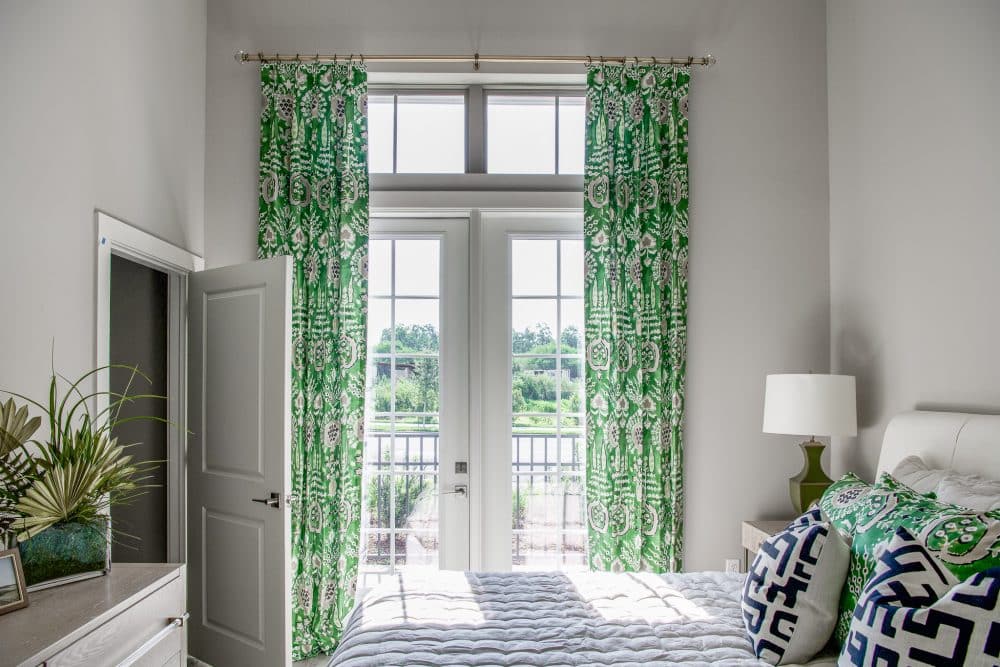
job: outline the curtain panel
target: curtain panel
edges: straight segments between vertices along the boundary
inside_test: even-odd
[[[293,257],[292,486],[297,498],[292,504],[293,654],[295,660],[333,650],[339,640],[342,624],[354,601],[359,559],[366,350],[365,346],[368,260],[367,77],[364,68],[355,64],[262,64],[261,75],[262,104],[260,156],[259,257],[286,255]]]
[[[595,64],[588,69],[584,211],[587,435],[587,486],[590,569],[620,571],[678,571],[682,566],[683,534],[682,430],[684,409],[688,242],[688,94],[690,70],[676,67]]]

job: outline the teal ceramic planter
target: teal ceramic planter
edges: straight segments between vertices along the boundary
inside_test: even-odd
[[[42,588],[105,574],[109,568],[109,534],[107,521],[93,523],[66,523],[53,526],[18,545],[27,587]]]

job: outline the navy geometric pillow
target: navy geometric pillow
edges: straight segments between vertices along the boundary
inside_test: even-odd
[[[865,587],[851,621],[849,634],[837,664],[842,667],[868,665],[963,665],[989,667],[1000,665],[1000,567],[986,570],[961,581],[904,528],[900,528],[879,555],[874,575]]]
[[[824,648],[835,626],[840,593],[846,577],[850,554],[849,547],[837,531],[815,510],[804,515],[763,543],[748,573],[743,592],[742,611],[749,638],[757,657],[775,665],[806,662]]]

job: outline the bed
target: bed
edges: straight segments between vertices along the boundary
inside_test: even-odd
[[[660,575],[648,573],[488,573],[436,572],[425,574],[403,574],[371,591],[349,616],[339,646],[329,665],[339,667],[367,667],[375,665],[524,665],[529,667],[559,665],[725,665],[736,667],[767,664],[754,658],[742,621],[740,599],[744,576],[711,571]],[[964,413],[910,412],[895,417],[886,429],[877,471],[890,471],[906,456],[916,454],[935,467],[1000,479],[1000,456],[996,455],[1000,438],[1000,417]],[[807,664],[813,667],[835,665],[837,656],[826,654]]]

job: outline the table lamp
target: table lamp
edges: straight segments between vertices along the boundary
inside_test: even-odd
[[[832,481],[823,470],[821,462],[824,445],[816,440],[815,436],[856,436],[857,429],[855,378],[847,375],[811,374],[773,374],[766,377],[763,423],[763,432],[768,433],[809,436],[810,439],[799,444],[806,460],[802,471],[789,480],[791,499],[796,512],[801,513],[828,488]]]

